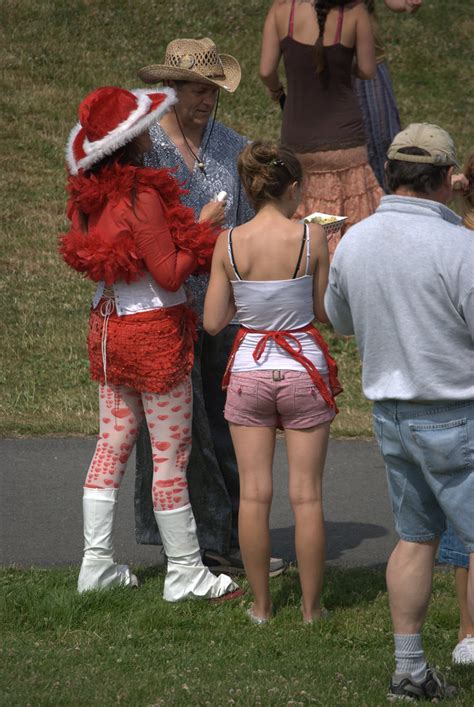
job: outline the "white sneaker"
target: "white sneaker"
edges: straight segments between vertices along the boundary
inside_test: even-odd
[[[474,664],[474,636],[468,636],[459,642],[453,651],[452,656],[453,663],[460,664]]]

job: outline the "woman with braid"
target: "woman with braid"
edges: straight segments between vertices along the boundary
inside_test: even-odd
[[[314,211],[347,216],[347,225],[351,225],[373,213],[383,193],[368,162],[366,139],[361,115],[352,81],[353,69],[361,79],[372,79],[376,72],[374,41],[368,13],[363,3],[337,0],[275,0],[267,16],[264,27],[260,66],[260,75],[272,99],[279,102],[284,91],[278,75],[279,61],[283,57],[287,83],[287,94],[283,112],[281,142],[295,152],[303,167],[304,177],[301,203],[295,215],[298,219]],[[332,255],[340,237],[340,232],[329,236],[328,247]]]

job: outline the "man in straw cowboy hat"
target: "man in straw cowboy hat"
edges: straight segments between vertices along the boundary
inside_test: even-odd
[[[178,101],[171,111],[150,129],[153,149],[145,159],[147,166],[176,168],[176,176],[188,191],[182,201],[195,210],[196,218],[210,220],[223,227],[236,226],[249,220],[254,215],[243,190],[237,170],[237,156],[247,142],[245,138],[215,119],[220,88],[232,94],[240,84],[241,70],[238,61],[230,55],[219,54],[213,41],[208,38],[195,39],[175,39],[167,45],[164,63],[145,66],[137,74],[146,83],[163,82],[177,91]],[[237,524],[239,501],[239,482],[235,455],[227,424],[223,416],[225,398],[220,386],[237,325],[231,323],[221,334],[212,338],[200,328],[195,350],[195,362],[192,375],[194,404],[192,452],[188,468],[188,477],[190,496],[196,519],[200,544],[204,552],[204,562],[215,571],[243,572],[243,565],[238,548]],[[152,457],[147,430],[143,427],[137,448],[136,522],[138,542],[156,544],[160,543],[149,500],[149,491],[152,475]],[[196,309],[201,318],[208,281],[207,274],[194,274],[188,281]],[[285,563],[272,557],[269,573],[274,576],[283,571]]]

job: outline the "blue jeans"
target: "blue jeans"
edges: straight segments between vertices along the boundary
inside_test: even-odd
[[[449,523],[446,530],[442,535],[438,553],[438,562],[442,564],[449,564],[458,567],[469,568],[469,556],[465,547],[461,542]]]
[[[421,403],[385,400],[374,403],[373,410],[374,431],[385,463],[391,502],[398,534],[404,540],[414,542],[426,542],[439,537],[445,529],[447,518],[469,554],[474,551],[474,401],[436,401]]]

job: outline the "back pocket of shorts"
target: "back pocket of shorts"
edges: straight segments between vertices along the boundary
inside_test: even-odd
[[[314,411],[320,402],[319,392],[314,385],[308,384],[294,388],[294,406],[295,414],[301,413],[303,411]]]
[[[240,409],[249,409],[254,411],[258,409],[258,384],[256,383],[240,381],[235,375],[230,381],[227,392],[227,400],[230,405]]]
[[[315,400],[319,393],[315,385],[308,385],[307,386],[303,386],[295,388],[295,398],[307,398],[312,396]]]
[[[421,452],[427,468],[433,473],[451,473],[467,471],[472,465],[471,453],[469,447],[468,439],[467,418],[457,420],[444,423],[417,424],[411,422],[409,425],[413,438]]]
[[[240,396],[257,396],[257,385],[250,384],[237,382],[229,384],[229,390],[236,394]]]

